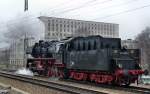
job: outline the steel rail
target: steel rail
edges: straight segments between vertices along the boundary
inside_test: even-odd
[[[36,85],[42,86],[45,87],[50,88],[61,91],[68,93],[75,94],[109,94],[107,93],[102,92],[86,89],[82,88],[73,86],[66,85],[57,83],[44,80],[34,78],[29,76],[25,76],[16,74],[13,74],[9,72],[4,72],[0,71],[0,76],[12,79],[18,80],[23,82],[30,83]]]
[[[61,79],[62,81],[71,82],[82,84],[90,85],[98,87],[102,87],[108,89],[118,90],[123,91],[127,91],[132,93],[143,94],[150,94],[150,88],[139,87],[133,86],[119,86],[113,85],[99,84],[89,82],[77,81],[68,79],[70,80],[67,80]]]

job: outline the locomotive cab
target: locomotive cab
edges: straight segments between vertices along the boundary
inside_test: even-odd
[[[137,63],[135,59],[130,56],[127,52],[123,53],[120,53],[119,57],[115,58],[112,59],[115,61],[116,68],[124,69],[127,70],[131,70],[140,69],[140,67]]]
[[[121,51],[117,53],[118,55],[119,56],[114,56],[113,59],[114,67],[114,71],[117,78],[118,79],[119,79],[121,80],[118,82],[123,83],[126,85],[130,85],[128,84],[135,82],[135,80],[138,80],[138,76],[144,73],[142,72],[144,71],[142,71],[140,66],[139,63],[136,58],[131,55],[130,54],[127,50],[125,51]]]

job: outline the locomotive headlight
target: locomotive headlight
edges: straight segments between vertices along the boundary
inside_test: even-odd
[[[134,50],[132,50],[129,52],[133,54],[134,52]]]
[[[121,68],[122,68],[122,64],[118,64],[118,67]]]
[[[113,53],[118,53],[118,50],[113,50]]]
[[[142,65],[140,64],[137,64],[141,69]],[[136,62],[138,62],[137,60]]]

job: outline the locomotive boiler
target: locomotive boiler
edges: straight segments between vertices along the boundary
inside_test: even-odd
[[[140,66],[140,50],[138,49],[129,49],[121,48],[121,39],[117,38],[104,38],[100,36],[90,36],[86,37],[73,37],[61,40],[45,41],[39,41],[39,43],[35,43],[31,54],[33,58],[28,58],[27,67],[28,68],[34,72],[36,72],[40,75],[43,75],[51,77],[52,76],[58,77],[66,79],[71,79],[89,81],[97,83],[117,84],[118,85],[130,85],[130,83],[134,83],[138,80],[138,76],[144,73]]]

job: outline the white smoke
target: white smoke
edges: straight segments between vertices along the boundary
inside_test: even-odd
[[[14,73],[18,74],[31,76],[34,76],[33,72],[28,69],[24,68],[20,68],[22,69],[19,69]]]

